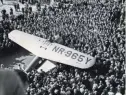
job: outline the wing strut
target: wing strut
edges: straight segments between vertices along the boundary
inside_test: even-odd
[[[36,55],[30,63],[25,70],[25,72],[29,72],[30,71],[37,65],[41,58],[37,56]]]

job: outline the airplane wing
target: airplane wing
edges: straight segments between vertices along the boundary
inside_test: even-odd
[[[10,39],[16,43],[24,48],[37,56],[42,57],[42,58],[50,60],[61,63],[72,66],[77,67],[83,69],[85,69],[91,67],[95,64],[95,60],[96,60],[95,58],[89,55],[82,53],[70,48],[56,43],[52,43],[50,42],[46,39],[41,38],[27,33],[25,33],[21,31],[17,30],[14,30],[8,34],[9,38]]]

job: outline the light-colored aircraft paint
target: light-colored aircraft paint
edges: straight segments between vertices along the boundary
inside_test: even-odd
[[[9,39],[10,39],[27,50],[39,57],[57,62],[72,66],[77,67],[83,69],[89,68],[93,66],[95,63],[96,58],[93,57],[89,55],[82,53],[70,48],[56,43],[52,43],[50,42],[46,39],[41,38],[27,33],[25,33],[21,31],[17,30],[13,30],[10,34],[9,32]]]

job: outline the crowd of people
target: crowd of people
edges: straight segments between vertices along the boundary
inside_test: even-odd
[[[32,9],[27,6],[22,12],[22,15],[15,17],[12,13],[7,17],[5,12],[3,19],[0,23],[0,37],[1,49],[13,47],[14,49],[15,45],[8,38],[7,34],[12,30],[16,29],[50,40],[51,42],[55,42],[56,35],[57,36],[61,37],[63,42],[62,44],[69,47],[79,51],[90,55],[96,58],[96,63],[93,67],[86,70],[83,70],[76,68],[60,64],[54,70],[47,73],[43,72],[39,73],[35,69],[28,73],[29,80],[30,84],[27,90],[27,95],[124,95],[125,89],[125,33],[124,25],[125,27],[124,16],[124,6],[122,2],[118,0],[119,1],[110,0],[106,0],[106,2],[100,2],[100,0],[90,0],[86,0],[83,3],[82,0],[78,0],[82,2],[74,3],[67,3],[59,2],[57,6],[45,6],[42,10],[40,6],[37,12],[33,12]]]

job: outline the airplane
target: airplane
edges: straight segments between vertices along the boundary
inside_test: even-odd
[[[29,34],[22,31],[16,30],[11,31],[8,35],[9,39],[16,43],[22,47],[29,51],[35,55],[36,55],[36,56],[31,62],[25,70],[27,72],[31,70],[35,65],[37,65],[39,59],[40,61],[40,58],[42,58],[46,59],[45,65],[47,62],[49,69],[50,71],[50,69],[55,67],[55,62],[60,63],[68,65],[79,68],[84,69],[90,68],[91,67],[95,64],[96,58],[89,55],[85,54],[73,49],[57,43],[51,43],[49,40],[35,36],[36,35]],[[44,65],[40,69],[45,68]]]

